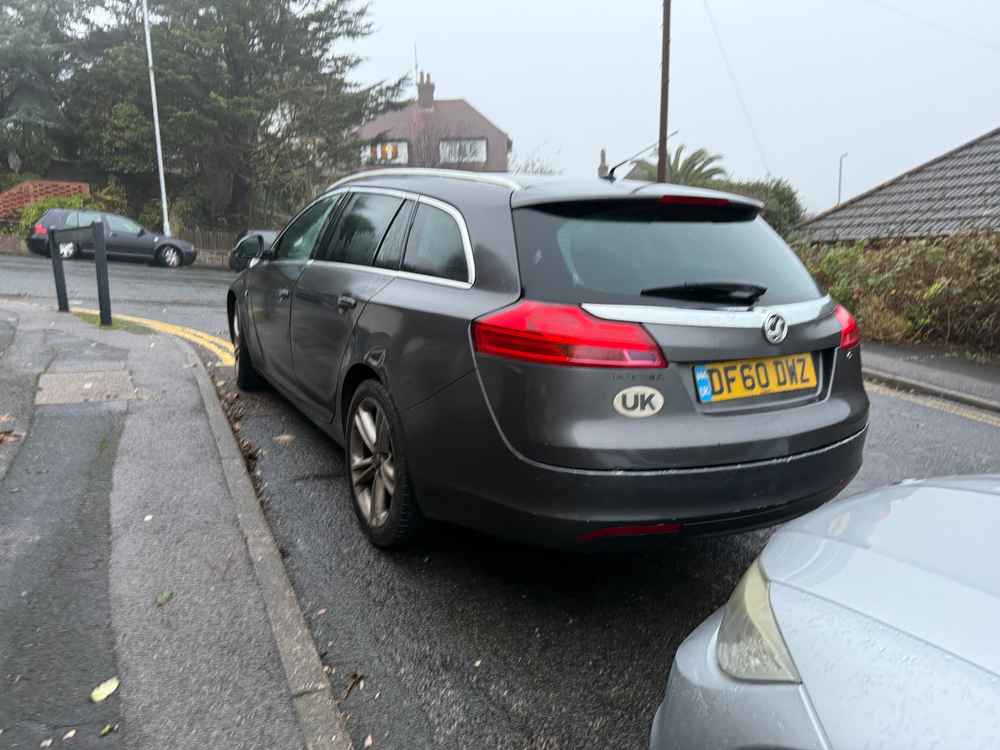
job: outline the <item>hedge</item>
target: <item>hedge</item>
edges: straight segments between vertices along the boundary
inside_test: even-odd
[[[819,283],[828,290],[832,297],[854,313],[865,337],[892,343],[928,343],[963,347],[976,352],[1000,353],[1000,233],[958,235],[946,238],[882,241],[875,243],[800,246],[797,252]]]

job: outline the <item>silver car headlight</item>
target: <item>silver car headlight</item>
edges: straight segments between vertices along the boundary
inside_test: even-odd
[[[767,682],[802,682],[778,627],[769,601],[768,584],[758,561],[754,561],[742,578],[725,606],[722,622],[717,638],[717,658],[720,668],[733,678],[750,681]]]

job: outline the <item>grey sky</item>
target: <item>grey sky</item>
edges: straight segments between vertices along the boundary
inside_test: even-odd
[[[1000,125],[1000,87],[995,71],[1000,69],[1000,4],[992,0],[732,0],[708,0],[773,175],[786,177],[798,188],[809,211],[823,210],[835,202],[838,156],[845,151],[845,196],[853,195]],[[601,146],[607,148],[609,160],[621,160],[657,138],[661,2],[657,0],[503,0],[371,0],[377,33],[359,47],[368,60],[360,72],[365,79],[388,78],[413,70],[413,43],[417,44],[421,68],[433,74],[439,98],[464,97],[511,135],[516,154],[542,153],[569,175],[594,174]],[[702,0],[674,0],[672,32],[670,128],[680,130],[674,141],[723,153],[726,167],[737,177],[764,177],[765,169],[725,69]]]

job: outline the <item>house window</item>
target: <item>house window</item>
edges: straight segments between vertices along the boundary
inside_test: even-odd
[[[408,144],[404,141],[372,143],[362,148],[361,155],[361,161],[365,164],[387,164],[404,165],[408,163]]]
[[[439,152],[440,162],[449,164],[464,163],[485,163],[487,159],[487,140],[483,139],[453,139],[441,140],[439,144]]]

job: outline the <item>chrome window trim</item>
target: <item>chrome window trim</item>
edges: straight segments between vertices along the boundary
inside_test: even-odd
[[[427,168],[415,168],[400,167],[369,170],[356,173],[340,179],[328,187],[328,191],[352,181],[369,177],[392,176],[421,176],[457,179],[477,182],[505,187],[514,191],[522,190],[522,186],[513,179],[495,174],[455,170]]]
[[[328,266],[350,270],[371,272],[379,275],[406,279],[466,290],[472,288],[472,284],[445,278],[399,270],[382,268],[368,265],[354,264],[335,261],[324,261],[310,260],[309,265],[316,263]]]
[[[460,234],[467,266],[467,281],[460,281],[427,274],[423,274],[393,269],[384,269],[370,265],[352,264],[335,261],[318,261],[342,267],[365,269],[420,281],[428,281],[452,287],[469,289],[475,284],[476,272],[470,236],[464,217],[456,207],[438,199],[407,191],[390,188],[359,186],[357,187],[346,187],[325,192],[323,198],[344,192],[378,194],[386,195],[425,204],[443,211],[455,221]]]
[[[616,321],[684,326],[750,329],[760,328],[769,312],[779,313],[790,326],[815,320],[832,300],[827,294],[821,298],[804,302],[745,309],[729,309],[716,310],[646,305],[628,305],[583,303],[582,308],[596,317]]]

